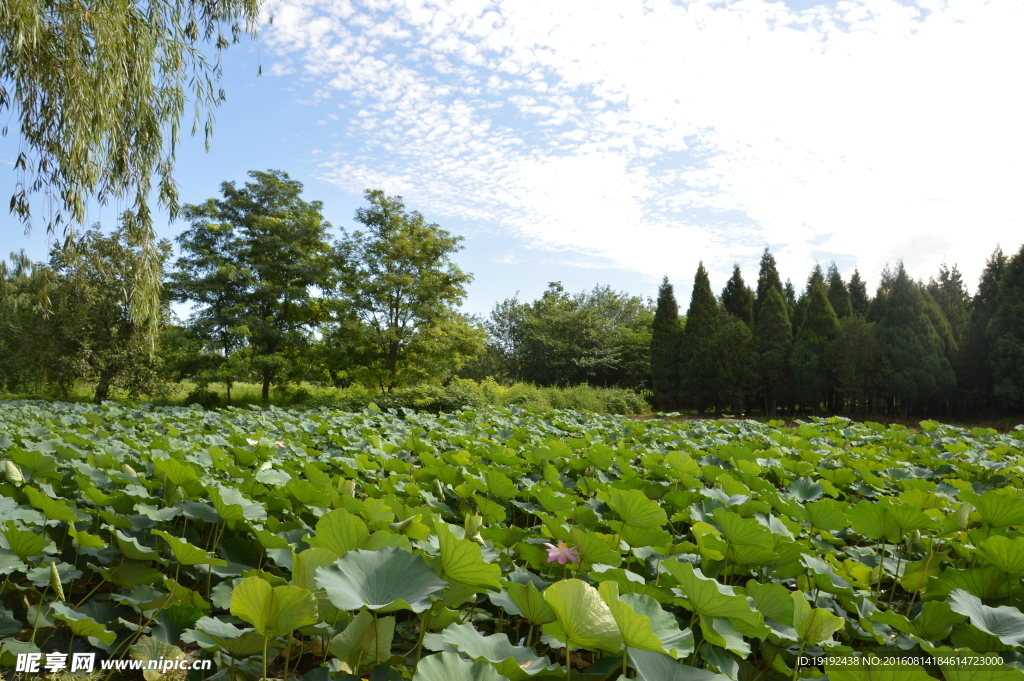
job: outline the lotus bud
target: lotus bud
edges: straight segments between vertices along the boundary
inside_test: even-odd
[[[121,472],[129,476],[137,479],[138,475],[136,471],[129,465],[126,463],[121,466]]]
[[[50,572],[49,585],[55,592],[58,598],[62,602],[66,601],[59,573],[56,566],[55,562],[51,561],[50,564]]]
[[[7,481],[14,483],[24,483],[24,477],[19,467],[13,462],[9,460],[5,460],[5,470]]]
[[[466,538],[479,543],[483,543],[483,539],[480,535],[479,530],[483,523],[483,519],[481,516],[477,515],[466,514],[464,525]]]
[[[342,480],[339,484],[339,493],[350,496],[355,496],[355,480]]]

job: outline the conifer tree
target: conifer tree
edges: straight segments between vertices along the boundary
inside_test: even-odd
[[[731,276],[722,292],[722,304],[726,311],[736,317],[749,327],[753,327],[753,316],[754,294],[752,290],[745,285],[739,265],[736,264]]]
[[[828,294],[829,300],[838,318],[842,319],[852,314],[852,304],[850,292],[842,278],[834,261],[829,266],[827,275],[828,285]]]
[[[863,315],[855,314],[840,320],[840,330],[832,344],[832,372],[837,390],[841,391],[855,413],[863,413],[867,410],[871,400],[885,392],[887,377],[887,367],[878,336],[877,322],[868,322]]]
[[[830,346],[839,329],[839,321],[829,301],[823,280],[818,282],[812,273],[809,292],[801,299],[805,301],[804,316],[800,329],[796,336],[791,357],[791,366],[796,398],[804,407],[809,406],[816,412],[820,403],[827,398],[830,381]],[[820,274],[820,268],[815,268]]]
[[[989,361],[991,347],[985,332],[997,308],[997,298],[1000,282],[1007,264],[1007,258],[998,246],[987,261],[979,281],[978,289],[973,297],[964,344],[963,357],[964,374],[967,382],[963,390],[975,407],[982,407],[991,401],[993,393],[993,376]]]
[[[926,303],[920,286],[909,278],[901,260],[890,277],[883,277],[887,290],[878,297],[878,332],[884,354],[891,371],[889,375],[889,392],[898,401],[901,418],[907,418],[911,404],[918,400],[938,397],[955,389],[956,381],[952,368],[943,350],[943,342],[925,309]]]
[[[730,407],[733,414],[741,414],[747,401],[754,383],[755,358],[752,332],[749,326],[736,316],[723,309],[719,330],[715,335],[711,357],[714,369],[715,404],[719,410],[724,407]]]
[[[714,338],[719,329],[720,316],[717,301],[712,291],[707,273],[701,261],[695,276],[693,290],[680,345],[680,395],[684,406],[695,408],[701,416],[705,409],[713,404],[715,397],[715,369],[713,359]]]
[[[1024,246],[1007,262],[1000,282],[996,300],[996,308],[985,334],[991,348],[989,363],[992,370],[994,395],[1004,408],[1018,409],[1024,406]]]
[[[970,382],[966,365],[966,344],[970,315],[971,299],[955,263],[951,270],[944,262],[939,269],[938,278],[930,278],[927,290],[942,311],[949,327],[955,349],[949,356],[957,379],[959,401],[966,397],[966,389]]]
[[[674,411],[678,409],[680,394],[679,376],[680,348],[682,329],[678,314],[678,306],[674,294],[673,287],[666,275],[658,291],[657,306],[653,322],[651,345],[651,371],[654,405],[660,411]]]
[[[787,280],[783,288],[783,296],[787,306],[794,334],[796,331],[796,326],[793,320],[797,302],[796,297],[795,288],[790,279]]]
[[[855,268],[849,283],[849,289],[852,314],[859,315],[867,315],[869,305],[870,301],[867,292],[866,284],[861,277],[859,270]]]
[[[766,299],[769,288],[777,288],[782,296],[784,291],[774,257],[766,246],[761,257],[758,278],[754,302],[754,309],[753,311],[755,322],[759,319],[760,307]]]
[[[755,328],[754,339],[757,361],[757,374],[759,386],[763,393],[765,413],[770,418],[775,418],[778,401],[786,394],[790,384],[790,369],[789,360],[792,344],[792,331],[789,320],[788,309],[782,294],[781,287],[768,286],[761,305]]]

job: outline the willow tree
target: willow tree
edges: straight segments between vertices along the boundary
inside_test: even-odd
[[[130,209],[127,238],[140,249],[144,261],[129,284],[132,322],[147,325],[154,336],[160,307],[160,254],[152,226],[150,195],[155,187],[158,205],[175,217],[178,211],[178,193],[172,174],[181,121],[188,103],[194,107],[193,133],[203,126],[209,145],[215,107],[224,99],[219,58],[208,60],[200,48],[212,44],[217,53],[246,32],[254,35],[261,0],[184,0],[180,2],[109,0],[5,0],[0,3],[0,115],[8,108],[17,116],[21,150],[14,165],[17,177],[11,208],[28,230],[32,223],[32,206],[42,204],[48,232],[72,236],[74,226],[87,222],[86,204],[92,199],[102,205],[113,199]]]

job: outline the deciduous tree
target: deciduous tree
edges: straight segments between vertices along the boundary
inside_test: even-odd
[[[225,97],[217,86],[221,73],[219,59],[208,60],[199,47],[212,41],[218,52],[246,31],[254,35],[259,16],[259,0],[238,0],[165,2],[106,0],[60,0],[52,2],[6,0],[0,4],[0,113],[9,108],[17,115],[21,150],[15,164],[19,179],[10,207],[29,226],[32,194],[43,193],[49,230],[85,223],[87,200],[125,200],[133,216],[125,222],[140,257],[134,279],[127,283],[132,321],[146,325],[154,339],[160,308],[161,253],[153,233],[149,200],[155,175],[158,203],[175,216],[179,201],[172,173],[181,119],[187,105],[196,108],[193,129],[203,124],[209,144],[213,110]]]
[[[482,350],[483,335],[457,314],[457,308],[466,295],[465,286],[472,281],[472,274],[464,273],[450,258],[461,249],[462,237],[454,236],[434,223],[428,223],[419,211],[407,212],[401,196],[387,196],[382,190],[368,190],[363,194],[370,206],[357,209],[355,219],[366,228],[345,236],[339,246],[339,257],[343,273],[340,289],[346,301],[346,311],[360,321],[361,335],[365,346],[372,349],[363,365],[374,372],[376,382],[389,392],[401,383],[421,378],[412,359],[419,352],[433,356],[435,361],[447,353],[451,371],[455,371],[473,354]],[[460,342],[445,348],[443,339],[445,335]]]

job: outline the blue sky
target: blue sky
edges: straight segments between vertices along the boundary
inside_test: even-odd
[[[283,169],[305,184],[307,199],[320,199],[332,224],[350,229],[365,188],[383,188],[466,241],[455,261],[476,277],[464,309],[484,315],[503,298],[533,299],[553,280],[574,291],[600,284],[653,297],[662,275],[669,274],[684,309],[698,260],[703,260],[719,290],[736,262],[752,284],[763,247],[773,249],[783,275],[801,286],[814,262],[835,261],[847,277],[856,266],[872,285],[885,264],[902,258],[913,275],[926,278],[944,261],[958,264],[972,290],[985,260],[997,243],[1014,252],[1022,242],[1024,166],[1023,2],[844,0],[838,3],[741,1],[571,1],[269,0],[258,41],[233,46],[224,54],[227,101],[219,110],[210,154],[198,138],[184,141],[175,171],[185,203],[216,196],[222,180],[245,181],[248,169]],[[24,235],[12,217],[2,216],[0,253],[25,248],[37,259],[45,255],[45,234]],[[0,140],[0,194],[10,195],[17,139]],[[91,219],[110,225],[119,210],[93,208]],[[185,225],[163,222],[159,234],[173,238]]]

